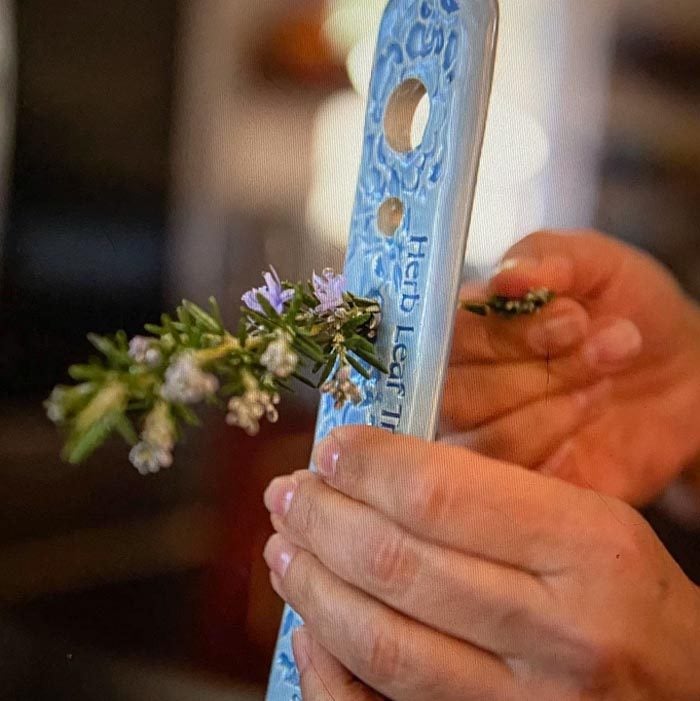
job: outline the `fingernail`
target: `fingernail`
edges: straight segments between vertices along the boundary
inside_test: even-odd
[[[330,435],[316,446],[313,452],[312,458],[312,462],[317,472],[322,475],[330,478],[335,475],[340,454],[340,447],[338,441],[333,435]]]
[[[642,348],[642,337],[640,331],[634,323],[626,319],[622,319],[603,329],[587,342],[583,352],[586,360],[592,367],[599,365],[614,365],[628,360],[638,355]]]
[[[284,577],[294,554],[294,547],[290,544],[279,535],[275,533],[268,541],[265,547],[263,554],[264,559],[271,571],[277,575],[281,580]]]
[[[496,268],[495,275],[516,269],[523,270],[532,270],[540,266],[540,261],[534,258],[528,257],[511,257],[503,260]]]
[[[557,476],[561,477],[561,470],[573,452],[573,443],[570,439],[562,445],[554,454],[541,465],[538,471],[545,475]]]
[[[572,399],[581,411],[585,412],[598,407],[599,404],[609,397],[612,387],[612,383],[608,378],[587,389],[576,392],[572,395]]]
[[[556,350],[569,348],[582,341],[586,331],[583,321],[580,316],[569,315],[556,317],[534,324],[528,333],[528,343],[533,351],[540,353],[548,353]]]
[[[280,516],[285,516],[289,510],[294,494],[296,487],[296,482],[293,477],[286,476],[274,479],[267,488],[264,494],[264,502],[266,507],[270,513]]]
[[[310,661],[310,648],[311,642],[309,634],[303,626],[294,632],[292,638],[292,645],[295,662],[299,673],[303,674],[308,666]]]

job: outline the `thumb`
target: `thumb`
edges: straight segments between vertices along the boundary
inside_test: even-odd
[[[292,639],[292,646],[299,674],[303,701],[382,701],[383,697],[372,691],[361,682],[355,679],[347,669],[313,639],[304,626],[294,632]]]
[[[530,290],[544,287],[560,295],[565,295],[581,300],[596,296],[605,290],[615,278],[624,260],[630,256],[630,248],[604,235],[588,231],[555,232],[543,231],[526,237],[510,249],[490,285],[492,293],[512,297],[521,297]]]

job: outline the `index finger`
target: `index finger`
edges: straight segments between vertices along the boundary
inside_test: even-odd
[[[512,297],[520,297],[530,290],[544,287],[560,295],[567,295],[579,300],[584,300],[594,295],[614,279],[621,265],[630,254],[629,248],[599,233],[585,230],[558,233],[553,231],[541,231],[526,237],[512,247],[502,263],[500,272],[492,279],[490,287],[494,293]]]
[[[589,540],[587,524],[599,515],[590,512],[596,505],[589,492],[514,465],[490,459],[461,447],[427,442],[412,437],[393,435],[386,431],[367,427],[350,426],[334,430],[314,451],[313,464],[326,482],[343,493],[376,509],[419,538],[538,574],[561,570],[576,550],[576,544]]]

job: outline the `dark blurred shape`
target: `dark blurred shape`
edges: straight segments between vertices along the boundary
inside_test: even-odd
[[[16,7],[18,75],[17,118],[14,175],[7,226],[0,306],[0,341],[3,351],[0,367],[0,385],[6,393],[43,392],[62,376],[66,364],[86,354],[85,329],[110,330],[121,326],[133,331],[161,311],[161,276],[169,178],[169,143],[176,5],[172,0],[141,3],[119,0],[104,4],[83,0],[49,3],[38,0],[21,0]]]
[[[603,161],[601,197],[598,225],[603,229],[645,248],[668,265],[691,293],[700,298],[700,139],[700,4],[695,0],[661,3],[650,0],[623,0],[612,83],[607,150]]]

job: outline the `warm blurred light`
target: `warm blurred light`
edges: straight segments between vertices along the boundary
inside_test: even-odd
[[[314,156],[313,179],[307,204],[307,222],[316,238],[325,243],[344,250],[347,240],[350,219],[355,197],[357,176],[360,166],[365,106],[365,100],[354,92],[348,90],[336,93],[326,101],[317,114],[313,140]],[[339,138],[339,133],[344,134],[343,138]]]
[[[500,0],[499,42],[490,109],[485,136],[471,228],[468,261],[471,266],[484,270],[496,263],[511,244],[531,230],[545,226],[586,226],[594,216],[597,185],[597,150],[601,139],[608,70],[610,32],[616,1],[592,0],[584,5],[568,0]],[[354,91],[332,96],[318,115],[315,143],[316,168],[307,211],[308,224],[318,238],[344,247],[347,240],[360,160],[364,115],[379,22],[386,3],[382,0],[329,0],[329,14],[323,28],[332,47],[346,58],[347,71]],[[417,143],[429,116],[428,96],[420,104],[412,125],[412,142]]]
[[[376,38],[377,31],[383,12],[388,0],[328,0],[328,16],[324,26],[324,32],[330,45],[335,49],[340,56],[346,56],[364,37],[371,36],[373,45]]]
[[[346,62],[348,73],[353,89],[360,95],[367,99],[373,63],[373,59],[376,42],[376,36],[373,34],[368,34],[355,44],[349,51]]]
[[[524,232],[539,227],[543,218],[546,193],[538,180],[547,164],[550,154],[549,140],[540,122],[531,114],[514,110],[511,103],[494,93],[489,112],[471,222],[468,255],[468,264],[481,269],[493,265],[505,251]]]

